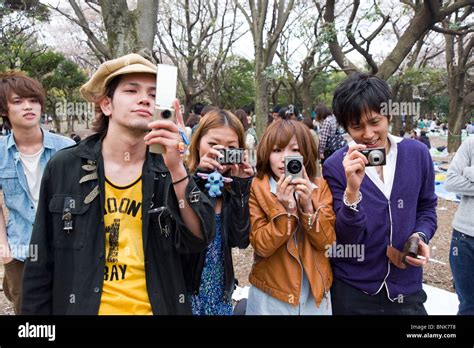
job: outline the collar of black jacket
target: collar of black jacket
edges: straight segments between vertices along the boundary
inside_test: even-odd
[[[73,151],[73,153],[79,157],[91,160],[96,161],[102,156],[101,151],[102,144],[102,140],[99,134],[95,134],[90,136],[78,143]],[[145,168],[152,171],[157,172],[169,172],[169,171],[164,162],[162,155],[150,153],[147,148],[147,155],[145,163]]]

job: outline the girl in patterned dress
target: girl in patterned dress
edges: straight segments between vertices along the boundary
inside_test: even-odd
[[[201,173],[210,174],[216,170],[225,177],[230,177],[233,181],[220,189],[221,195],[211,199],[215,207],[216,230],[214,238],[204,253],[187,255],[183,256],[184,262],[194,266],[189,268],[194,270],[188,280],[190,287],[193,315],[233,315],[232,296],[235,285],[234,274],[231,251],[231,247],[246,248],[249,244],[250,220],[248,202],[251,183],[253,176],[253,169],[245,157],[241,164],[220,164],[217,159],[221,155],[218,149],[233,148],[245,148],[243,126],[237,117],[227,110],[212,110],[201,120],[197,129],[192,138],[188,163],[189,170],[194,174],[194,178],[202,190],[206,190],[205,185],[207,181],[197,174]]]

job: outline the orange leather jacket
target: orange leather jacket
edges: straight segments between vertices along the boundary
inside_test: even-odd
[[[312,201],[316,212],[312,215],[303,213],[299,209],[296,215],[287,213],[284,207],[270,191],[269,177],[264,175],[263,179],[254,178],[251,189],[249,202],[251,223],[250,241],[255,251],[254,262],[249,278],[250,283],[271,296],[280,300],[296,306],[299,302],[302,283],[302,273],[304,268],[314,297],[318,307],[332,284],[332,270],[328,259],[325,254],[327,249],[335,240],[335,216],[332,206],[332,194],[326,181],[322,178],[316,178],[314,182],[318,187],[312,192]]]

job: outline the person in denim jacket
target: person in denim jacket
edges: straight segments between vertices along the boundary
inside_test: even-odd
[[[5,269],[3,287],[6,296],[13,304],[15,313],[19,315],[21,294],[21,283],[24,261],[28,255],[35,257],[35,250],[29,247],[30,240],[38,202],[39,190],[43,171],[50,158],[59,150],[74,144],[71,139],[58,135],[43,131],[40,126],[40,117],[45,108],[45,94],[43,88],[39,82],[19,72],[8,72],[0,75],[0,113],[7,125],[12,128],[12,132],[0,140],[0,188],[3,192],[4,202],[9,211],[9,217],[7,225],[0,205],[0,253]]]

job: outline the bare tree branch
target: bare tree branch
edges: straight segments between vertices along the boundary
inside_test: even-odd
[[[98,52],[102,55],[107,59],[111,59],[111,54],[109,50],[96,36],[92,31],[89,26],[89,24],[84,15],[81,9],[78,5],[75,0],[68,0],[75,13],[78,18],[74,18],[68,14],[61,10],[60,10],[58,6],[55,7],[51,5],[48,5],[50,8],[56,11],[71,21],[75,23],[81,27],[91,43],[90,47],[94,46],[94,52]]]

